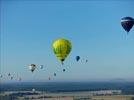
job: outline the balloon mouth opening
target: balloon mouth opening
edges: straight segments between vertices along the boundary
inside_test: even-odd
[[[65,59],[61,59],[62,63]]]
[[[65,59],[61,59],[62,66],[63,65],[65,64],[63,63]]]

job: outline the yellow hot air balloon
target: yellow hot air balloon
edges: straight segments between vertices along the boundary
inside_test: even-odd
[[[63,65],[63,62],[69,54],[71,52],[72,46],[70,41],[65,39],[59,39],[55,41],[54,40],[53,46],[52,44],[53,50],[54,52],[57,57],[62,63]]]

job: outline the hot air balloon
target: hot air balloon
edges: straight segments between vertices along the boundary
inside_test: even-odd
[[[13,79],[12,75],[11,77],[11,81]]]
[[[54,73],[54,76],[56,76],[56,73]]]
[[[21,77],[17,80],[21,81],[22,80]]]
[[[0,75],[0,79],[1,78],[4,76]]]
[[[130,31],[134,24],[134,19],[131,17],[123,17],[121,20],[121,24],[125,31],[127,31],[127,33]]]
[[[10,72],[9,74],[8,72],[8,76],[11,76]]]
[[[63,69],[63,72],[65,72],[65,69]]]
[[[36,65],[35,64],[31,64],[29,67],[30,71],[32,72],[36,69]]]
[[[48,79],[49,80],[51,80],[50,76]]]
[[[44,66],[42,65],[40,65],[40,69],[43,69]]]
[[[53,50],[54,52],[57,57],[61,62],[63,64],[64,61],[71,51],[72,47],[71,42],[69,40],[63,39],[59,39],[55,41],[54,40],[53,46],[52,44]]]
[[[76,61],[78,62],[80,60],[80,56],[76,56]]]

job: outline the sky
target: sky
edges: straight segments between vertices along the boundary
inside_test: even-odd
[[[47,81],[48,77],[52,77],[52,81],[81,81],[102,80],[121,79],[130,80],[134,79],[134,26],[131,30],[128,35],[122,27],[120,23],[121,18],[127,16],[134,17],[134,0],[108,0],[110,1],[102,0],[63,0],[49,0],[1,0],[0,3],[0,16],[1,20],[0,25],[0,35],[1,37],[0,42],[1,46],[0,65],[0,72],[4,77],[0,80],[3,82],[11,80],[7,76],[8,72],[9,73],[14,76],[14,82],[18,77],[22,77],[22,81]],[[54,54],[52,48],[52,44],[55,40],[60,38],[64,38],[70,40],[72,44],[72,51],[66,59],[63,66],[61,64]],[[33,63],[39,65],[44,65],[44,69],[40,70],[39,66],[32,74],[28,68],[28,65]],[[75,57],[80,56],[81,58],[79,62],[76,62]],[[63,68],[65,68],[67,72],[62,72]],[[56,77],[53,76],[53,73],[57,73]],[[88,59],[87,64],[84,60]]]

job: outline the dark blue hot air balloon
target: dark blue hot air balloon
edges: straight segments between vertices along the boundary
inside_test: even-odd
[[[80,60],[80,56],[76,56],[76,61],[78,62]]]
[[[11,76],[10,72],[9,74],[8,72],[8,76]]]
[[[56,73],[54,73],[54,76],[56,76]]]
[[[1,78],[4,76],[0,75],[0,79]]]
[[[65,69],[63,69],[63,72],[65,72]]]
[[[131,17],[123,17],[121,20],[121,24],[125,31],[127,31],[127,33],[130,31],[134,24],[134,19]]]

